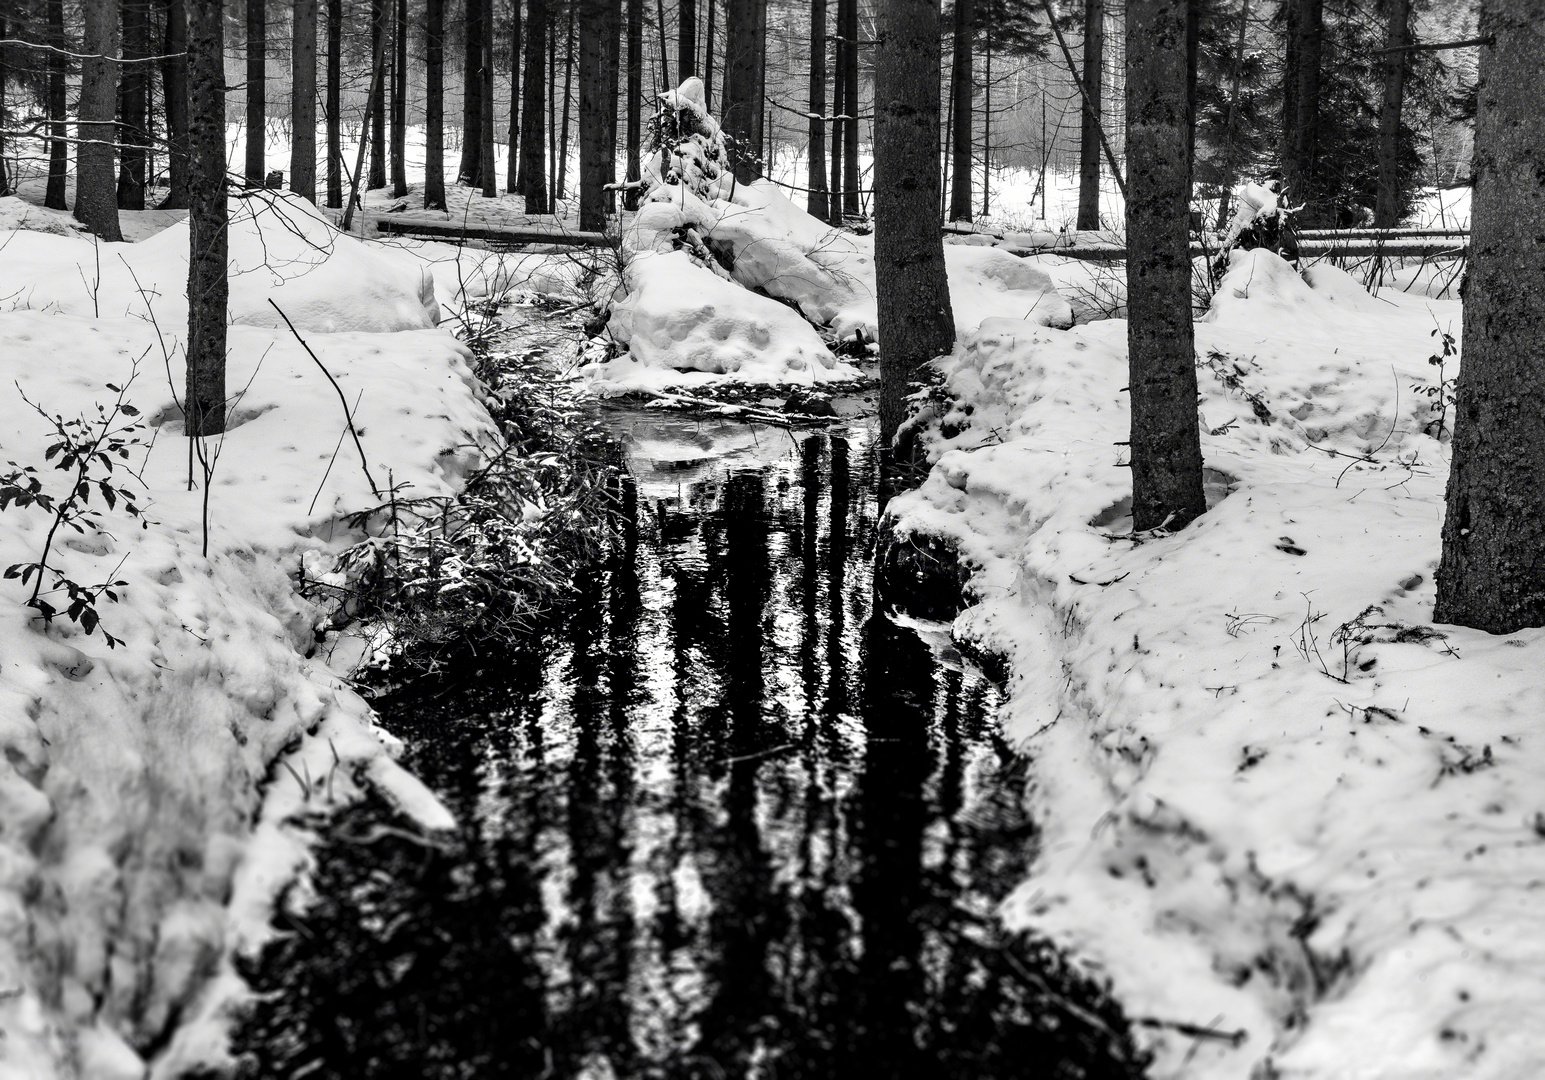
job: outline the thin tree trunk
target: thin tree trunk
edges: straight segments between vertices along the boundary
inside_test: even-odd
[[[973,214],[972,202],[973,112],[974,87],[972,53],[974,15],[974,0],[956,0],[955,7],[952,79],[952,175],[949,220],[971,222]]]
[[[518,187],[525,198],[527,212],[533,214],[547,213],[549,208],[545,168],[546,152],[544,143],[546,42],[548,18],[546,0],[527,0],[525,35],[525,64],[522,78],[523,104],[521,123],[521,146]]]
[[[631,184],[641,180],[642,104],[643,54],[643,0],[627,0],[626,25],[628,63],[626,97],[627,123],[627,141],[626,180]],[[626,193],[623,205],[626,210],[636,210],[638,205],[638,192],[630,187]]]
[[[83,7],[84,22],[83,53],[79,110],[76,182],[74,216],[102,241],[121,241],[116,193],[115,159],[117,87],[117,65],[109,58],[117,55],[118,8],[114,0],[89,0]]]
[[[684,81],[697,72],[696,47],[696,9],[695,0],[679,0],[678,9],[678,71],[679,81]]]
[[[567,196],[567,167],[570,132],[570,121],[573,99],[573,79],[575,64],[575,6],[572,2],[569,6],[566,34],[566,45],[561,126],[561,136],[554,141],[556,198],[561,199]]]
[[[144,210],[150,135],[149,101],[151,68],[145,64],[124,64],[119,79],[119,123],[117,140],[120,144],[117,199],[120,210]],[[141,59],[152,55],[149,0],[123,0],[120,6],[123,43],[124,60]]]
[[[879,424],[881,446],[889,449],[904,417],[907,385],[921,366],[953,348],[955,333],[937,213],[940,178],[935,157],[940,137],[940,101],[939,78],[940,17],[938,0],[881,0],[876,54],[875,167],[875,270],[881,368]]]
[[[204,437],[224,431],[226,331],[228,294],[225,126],[225,86],[222,0],[186,0],[190,103],[189,124],[190,182],[190,257],[188,283],[189,319],[184,396],[185,432],[191,437]]]
[[[613,147],[608,140],[608,113],[615,114],[615,82],[607,86],[609,40],[616,35],[617,0],[583,0],[582,17],[586,31],[580,43],[579,70],[579,145],[580,159],[579,226],[581,230],[601,231],[606,227],[609,199],[604,186],[612,182],[614,172]]]
[[[983,122],[983,174],[981,216],[985,219],[989,213],[990,171],[992,146],[991,140],[992,92],[992,53],[991,20],[984,28],[984,99]]]
[[[508,132],[507,182],[506,189],[508,193],[517,193],[520,189],[518,167],[520,132],[519,122],[520,112],[520,70],[522,62],[522,17],[520,0],[511,0],[510,89],[510,98]]]
[[[4,128],[3,119],[5,113],[5,88],[10,73],[4,57],[4,50],[0,48],[0,196],[10,195],[11,187],[6,166]],[[0,10],[0,41],[9,37],[5,11]]]
[[[748,183],[761,176],[760,163],[757,159],[762,107],[757,91],[759,84],[758,68],[764,61],[764,42],[758,39],[758,30],[763,24],[761,14],[766,0],[726,0],[726,63],[722,127],[733,141],[733,163],[735,176],[741,183]]]
[[[343,161],[341,107],[341,49],[343,16],[342,0],[328,0],[328,24],[326,90],[326,122],[327,164],[326,169],[327,205],[332,208],[341,208],[343,204],[342,169]]]
[[[393,21],[394,51],[391,112],[390,163],[392,196],[398,198],[405,196],[409,191],[406,170],[406,118],[408,87],[407,56],[407,0],[395,0]]]
[[[495,151],[494,42],[494,0],[483,0],[481,11],[481,23],[479,69],[480,87],[479,98],[481,105],[479,124],[481,189],[484,197],[489,199],[498,198],[499,188]],[[398,0],[405,7],[406,0]]]
[[[1410,0],[1388,0],[1388,20],[1383,91],[1379,121],[1378,152],[1378,179],[1374,224],[1375,228],[1394,228],[1398,223],[1400,208],[1400,178],[1399,145],[1406,75],[1409,64],[1410,18]]]
[[[827,220],[830,210],[827,188],[825,146],[827,121],[824,116],[826,107],[826,80],[827,16],[826,0],[811,0],[811,16],[809,96],[808,152],[807,213],[821,220]]]
[[[1238,152],[1238,137],[1236,128],[1241,89],[1246,30],[1248,25],[1250,0],[1241,0],[1240,18],[1233,57],[1232,86],[1225,124],[1225,157],[1220,186],[1217,228],[1221,231],[1226,226],[1235,175]]]
[[[1082,101],[1079,168],[1080,180],[1076,227],[1081,230],[1099,229],[1101,133],[1101,114],[1103,95],[1104,24],[1104,0],[1085,0],[1082,84],[1083,88]]]
[[[842,46],[848,57],[844,70],[845,89],[844,94],[846,114],[851,118],[845,121],[846,133],[843,146],[845,183],[842,199],[845,215],[857,217],[862,214],[859,191],[861,170],[859,164],[859,122],[857,118],[860,111],[859,70],[857,42],[858,38],[858,0],[841,0],[846,6],[846,15],[840,31],[844,39]]]
[[[548,83],[547,87],[546,150],[548,157],[548,175],[552,183],[553,209],[556,213],[556,201],[563,197],[562,179],[559,175],[558,150],[559,139],[557,111],[558,28],[556,14],[549,8],[547,71]],[[567,102],[565,102],[565,117],[567,113]]]
[[[69,144],[67,140],[66,58],[58,52],[50,52],[47,57],[47,97],[50,135],[49,168],[44,205],[50,209],[65,210]],[[63,0],[47,0],[46,11],[49,43],[60,50],[68,46],[64,27]]]
[[[387,186],[386,148],[387,128],[387,102],[385,77],[377,78],[373,71],[371,98],[367,106],[371,119],[370,123],[369,170],[366,185],[367,189],[378,189]],[[371,55],[379,58],[383,73],[392,56],[385,48],[390,39],[390,23],[391,15],[390,0],[371,0]]]
[[[266,177],[266,0],[247,0],[246,21],[246,120],[244,178],[248,188],[263,188]]]
[[[350,189],[340,225],[341,230],[349,233],[356,208],[363,209],[360,193],[365,176],[366,156],[374,138],[376,111],[383,98],[380,92],[384,83],[387,39],[383,36],[377,43],[371,68],[371,81],[366,100],[366,106],[360,129],[361,135]]]
[[[672,82],[668,57],[666,25],[664,6],[664,0],[656,0],[656,18],[660,52],[659,61],[661,68],[661,78],[666,88],[673,88],[678,84]]]
[[[1190,289],[1191,268],[1188,234],[1190,160],[1187,151],[1186,53],[1187,0],[1128,0],[1126,27],[1126,148],[1129,183],[1126,208],[1129,374],[1131,409],[1131,460],[1134,531],[1182,527],[1204,511]]]
[[[290,191],[315,203],[316,198],[316,61],[318,0],[295,0],[293,12],[292,59],[292,146],[290,162]]]
[[[1474,156],[1470,264],[1463,323],[1463,361],[1458,374],[1453,443],[1433,621],[1463,625],[1499,635],[1545,624],[1545,514],[1545,409],[1545,259],[1545,185],[1540,184],[1539,111],[1545,96],[1545,0],[1484,0],[1478,32],[1496,43],[1480,50]]]
[[[1299,220],[1305,225],[1324,224],[1318,204],[1320,195],[1317,173],[1317,139],[1319,123],[1323,24],[1323,0],[1284,0],[1287,32],[1283,87],[1282,160],[1285,195],[1289,202],[1305,204]]]
[[[703,78],[705,107],[712,113],[711,95],[713,80],[716,24],[716,12],[719,0],[705,0],[707,8],[707,20],[704,44]]]
[[[478,76],[481,51],[478,39],[482,28],[481,5],[492,0],[466,0],[463,24],[464,49],[462,60],[462,84],[463,92],[461,157],[456,180],[461,185],[480,186],[481,177],[479,168],[481,120],[481,80]]]
[[[832,114],[834,118],[830,130],[831,143],[830,182],[828,198],[829,222],[834,225],[842,224],[844,145],[847,125],[839,119],[846,111],[846,70],[847,54],[841,43],[843,13],[845,0],[837,0],[834,15],[836,20],[833,56],[833,97]]]
[[[426,0],[426,138],[424,204],[426,210],[447,210],[444,176],[444,40],[444,14],[445,0]]]
[[[164,0],[166,22],[163,37],[163,58],[159,63],[163,88],[169,181],[169,191],[158,207],[164,209],[186,209],[189,205],[188,113],[187,20],[184,0]]]

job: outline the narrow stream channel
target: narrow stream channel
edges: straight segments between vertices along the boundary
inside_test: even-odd
[[[410,745],[406,765],[433,787],[465,826],[456,845],[427,848],[377,803],[346,812],[322,850],[315,878],[318,901],[252,975],[269,999],[241,1036],[254,1075],[265,1077],[585,1078],[1120,1077],[1136,1075],[1118,1014],[1039,944],[999,932],[994,906],[1024,875],[1036,836],[1023,808],[1024,764],[997,734],[997,690],[955,656],[945,636],[872,611],[871,569],[878,518],[867,434],[861,422],[812,433],[644,412],[618,414],[642,510],[636,542],[584,582],[582,599],[561,635],[452,679],[420,681],[377,702],[386,725]]]

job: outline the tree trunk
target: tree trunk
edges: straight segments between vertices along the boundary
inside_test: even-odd
[[[117,56],[118,9],[114,0],[89,0],[83,5],[84,27],[79,110],[75,205],[73,215],[95,235],[105,241],[121,241],[117,207],[114,144],[116,140],[117,66],[109,57]]]
[[[372,72],[371,100],[368,106],[370,114],[370,131],[368,155],[369,169],[366,184],[367,189],[380,189],[387,185],[386,153],[387,119],[386,80]],[[389,0],[371,0],[371,56],[379,58],[377,62],[383,64],[389,61],[391,54],[384,49],[389,40],[390,16]]]
[[[1238,153],[1238,135],[1236,127],[1240,98],[1243,66],[1245,53],[1245,37],[1249,18],[1250,0],[1242,0],[1233,59],[1232,86],[1225,124],[1225,157],[1220,185],[1217,227],[1220,232],[1226,226],[1234,183]]]
[[[428,210],[447,210],[444,177],[444,42],[444,0],[426,0],[425,22],[426,38],[426,134],[424,208]]]
[[[707,17],[704,47],[703,74],[705,107],[712,112],[711,95],[713,81],[716,26],[716,12],[719,0],[705,0],[707,7]]]
[[[991,143],[992,93],[992,26],[990,20],[984,29],[984,98],[983,121],[983,174],[981,215],[984,219],[989,213],[990,171],[992,147]]]
[[[50,137],[49,168],[44,205],[50,209],[66,210],[66,188],[69,145],[67,139],[66,57],[51,51],[47,57],[47,99]],[[68,44],[64,28],[63,0],[47,0],[48,41],[56,48],[66,48]]]
[[[858,117],[860,106],[858,48],[858,0],[840,0],[847,7],[840,32],[844,40],[841,47],[846,54],[846,63],[844,69],[844,92],[845,110],[850,119],[844,122],[846,132],[843,145],[845,184],[842,200],[845,215],[857,217],[863,213],[860,199],[859,134]],[[935,146],[938,140],[935,131]]]
[[[342,169],[343,162],[341,114],[341,49],[343,16],[342,0],[328,0],[327,81],[326,93],[327,193],[326,201],[329,208],[341,208],[343,204]]]
[[[766,0],[726,0],[726,62],[722,126],[725,132],[733,141],[732,154],[734,173],[740,183],[749,183],[761,176],[761,164],[757,157],[761,122],[762,102],[757,92],[760,83],[759,66],[765,61],[763,40],[758,39],[758,28],[763,25],[761,16]]]
[[[1204,511],[1190,289],[1188,226],[1190,163],[1187,151],[1186,53],[1187,0],[1129,0],[1126,21],[1126,148],[1129,183],[1126,203],[1129,375],[1134,530],[1182,527]]]
[[[314,203],[316,199],[316,61],[318,0],[295,0],[293,11],[292,44],[292,141],[289,188],[294,193]]]
[[[1545,186],[1540,183],[1539,111],[1545,96],[1545,0],[1484,0],[1478,32],[1496,43],[1480,50],[1473,175],[1470,274],[1464,297],[1463,360],[1458,376],[1452,453],[1434,619],[1501,635],[1545,623],[1545,454],[1545,301]]]
[[[843,173],[846,124],[839,118],[846,113],[846,72],[847,54],[841,41],[845,0],[836,0],[833,60],[833,95],[832,114],[834,118],[830,127],[831,149],[830,173],[831,177],[828,196],[829,222],[834,225],[842,224],[844,179]]]
[[[937,167],[941,107],[939,83],[940,11],[938,0],[881,0],[875,70],[875,265],[881,371],[879,426],[882,447],[889,447],[903,419],[907,386],[920,366],[953,349],[955,333],[937,213],[940,177]]]
[[[811,0],[811,17],[809,99],[808,152],[807,213],[821,220],[827,220],[830,210],[827,187],[825,150],[827,121],[824,117],[826,106],[826,83],[827,15],[826,0]]]
[[[573,92],[573,79],[575,64],[575,4],[570,2],[568,13],[561,123],[561,133],[553,142],[555,188],[555,199],[563,199],[566,195],[568,150],[570,137],[570,119],[574,97]]]
[[[1099,229],[1100,198],[1101,112],[1103,94],[1104,20],[1104,0],[1085,0],[1084,9],[1082,82],[1084,89],[1081,119],[1079,165],[1079,196],[1076,227],[1081,230]]]
[[[484,198],[497,198],[499,190],[495,149],[495,112],[493,51],[494,47],[494,0],[483,0],[481,11],[481,23],[479,68],[480,86],[479,97],[481,105],[479,120],[481,190]],[[407,0],[397,0],[404,8]]]
[[[397,199],[407,195],[409,190],[406,172],[406,118],[408,87],[407,56],[407,0],[395,0],[393,21],[394,51],[391,112],[390,161],[392,196]]]
[[[1405,48],[1410,42],[1410,0],[1386,0],[1388,7],[1388,32],[1386,44],[1389,50],[1384,57],[1384,81],[1379,123],[1378,148],[1378,180],[1374,224],[1375,228],[1394,228],[1398,225],[1400,176],[1399,163],[1399,144],[1405,84],[1410,54]]]
[[[520,95],[520,69],[522,61],[522,20],[520,0],[511,0],[510,87],[510,99],[508,124],[507,193],[519,192],[518,180]]]
[[[3,120],[5,113],[5,86],[10,73],[5,61],[4,50],[0,47],[0,196],[10,195],[11,185],[8,177],[5,154],[4,124]],[[5,11],[0,10],[0,41],[9,37]]]
[[[246,125],[244,175],[247,188],[262,188],[266,177],[266,0],[247,0],[246,17]]]
[[[695,0],[679,0],[678,11],[679,15],[678,36],[678,82],[683,82],[697,72],[698,67],[696,55],[696,7]]]
[[[519,188],[525,198],[527,214],[545,214],[549,208],[545,168],[546,152],[544,136],[546,39],[548,23],[547,0],[527,0],[525,36],[525,64],[522,78],[523,92],[523,107],[521,121],[521,149],[519,167]]]
[[[974,0],[956,0],[955,6],[952,78],[952,144],[951,151],[952,173],[949,220],[971,222],[973,215],[972,201],[973,113],[974,84],[972,56],[974,12]]]
[[[160,204],[159,209],[185,209],[189,207],[188,111],[189,107],[187,58],[187,18],[184,0],[164,0],[166,24],[163,39],[163,58],[159,63],[163,87],[169,180],[169,190]]]
[[[186,0],[188,33],[190,190],[190,258],[188,284],[189,316],[184,403],[186,433],[193,438],[214,435],[224,431],[226,331],[228,291],[227,264],[227,210],[225,176],[225,86],[222,0]]]
[[[151,68],[146,63],[123,65],[119,81],[119,123],[117,140],[120,144],[117,199],[120,210],[144,210],[147,181],[148,150],[151,145],[149,103]],[[124,60],[141,59],[154,55],[150,46],[151,32],[149,0],[123,0],[120,5]]]
[[[1284,193],[1289,203],[1305,204],[1299,219],[1303,225],[1323,224],[1318,207],[1317,142],[1319,121],[1323,25],[1323,0],[1284,0],[1287,36],[1283,86],[1282,159]]]
[[[608,54],[611,40],[617,32],[617,0],[583,0],[580,15],[586,30],[580,43],[579,70],[579,113],[580,193],[579,226],[581,230],[600,231],[606,227],[610,198],[604,187],[614,181],[614,145],[608,140],[608,115],[615,115],[615,81],[608,82]]]
[[[627,70],[626,104],[627,118],[626,180],[631,184],[641,180],[642,107],[643,45],[643,0],[627,0],[626,25],[628,65]],[[638,206],[638,191],[629,187],[624,198],[624,209],[635,210]]]

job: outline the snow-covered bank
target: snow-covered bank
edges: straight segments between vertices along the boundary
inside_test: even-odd
[[[74,236],[0,231],[8,279],[0,332],[0,417],[11,480],[0,518],[0,566],[45,561],[42,598],[62,611],[46,626],[28,603],[31,583],[12,577],[0,598],[0,866],[0,1030],[5,1038],[0,1077],[110,1079],[159,1075],[223,1058],[226,1027],[244,992],[231,960],[266,941],[273,898],[305,865],[313,814],[371,784],[433,831],[452,825],[432,796],[391,762],[392,741],[373,726],[370,709],[317,652],[317,616],[296,583],[329,570],[330,554],[359,537],[344,518],[379,504],[391,484],[401,498],[454,491],[494,434],[464,347],[434,321],[421,263],[333,234],[288,200],[235,218],[232,316],[256,324],[272,295],[302,327],[315,361],[287,330],[247,324],[231,328],[227,382],[234,404],[228,433],[212,441],[208,489],[180,429],[183,240],[100,246]],[[32,479],[61,507],[78,476],[59,469],[55,422],[85,417],[88,442],[101,430],[101,405],[124,450],[87,468],[88,505],[100,518],[47,539],[54,514],[30,498]],[[91,617],[68,618],[65,579],[96,593]],[[331,375],[347,400],[369,473],[360,464]],[[247,267],[247,239],[268,255]]]
[[[1386,292],[1373,298],[1335,269],[1316,268],[1305,283],[1271,254],[1239,254],[1197,338],[1204,453],[1219,501],[1176,536],[1125,536],[1126,324],[1100,321],[1065,332],[997,319],[942,365],[957,407],[944,418],[936,465],[923,488],[892,505],[899,530],[950,537],[973,568],[976,605],[960,616],[956,632],[1009,659],[1011,731],[1036,762],[1031,793],[1045,832],[1034,875],[1004,909],[1010,923],[1048,933],[1109,981],[1156,1050],[1155,1077],[1516,1078],[1545,1071],[1545,1038],[1532,1020],[1545,1010],[1545,938],[1536,915],[1545,859],[1538,778],[1545,772],[1545,744],[1535,729],[1545,707],[1545,630],[1498,638],[1430,622],[1447,456],[1429,390],[1456,371],[1439,335],[1459,330],[1458,304]]]

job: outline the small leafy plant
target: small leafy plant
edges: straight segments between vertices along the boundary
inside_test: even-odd
[[[1454,403],[1456,379],[1447,376],[1446,370],[1449,362],[1458,352],[1454,334],[1436,325],[1431,332],[1432,336],[1439,339],[1438,350],[1428,358],[1429,364],[1438,368],[1437,383],[1414,386],[1412,390],[1429,398],[1429,418],[1422,429],[1432,437],[1439,439],[1452,430],[1447,423],[1447,416]]]
[[[40,554],[36,560],[9,565],[2,576],[32,587],[26,603],[48,624],[61,615],[78,625],[88,635],[99,629],[110,649],[123,642],[102,627],[97,605],[103,600],[116,602],[126,581],[112,579],[91,586],[76,582],[50,563],[54,542],[62,527],[80,534],[103,532],[100,505],[111,511],[121,503],[125,512],[147,525],[126,464],[143,428],[137,409],[125,400],[136,373],[122,386],[106,384],[117,395],[110,408],[97,403],[95,417],[82,416],[72,419],[48,412],[22,394],[22,399],[52,426],[55,438],[45,449],[44,459],[69,476],[69,485],[63,495],[48,490],[35,467],[9,461],[10,471],[0,476],[0,511],[34,506],[52,516]]]

